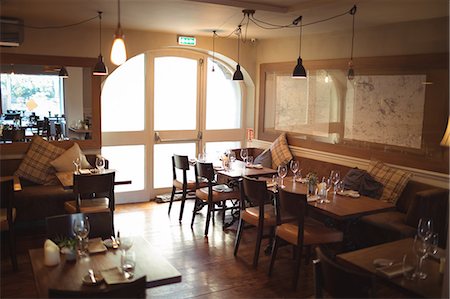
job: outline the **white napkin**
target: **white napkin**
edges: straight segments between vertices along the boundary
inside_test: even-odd
[[[48,239],[47,239],[44,244],[44,264],[47,266],[54,266],[59,264],[60,262],[60,250],[58,246],[52,241]]]

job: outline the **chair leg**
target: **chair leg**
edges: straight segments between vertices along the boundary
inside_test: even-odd
[[[171,196],[169,205],[168,214],[170,214],[174,198],[175,194],[176,188],[177,187],[173,186]]]
[[[13,270],[16,271],[18,270],[17,256],[16,251],[16,242],[14,229],[13,229],[8,232],[9,236],[10,249],[11,263],[12,261]]]
[[[296,256],[294,264],[295,269],[294,267],[293,284],[293,290],[296,290],[299,276],[301,263],[302,251],[302,246],[296,246]]]
[[[195,200],[195,204],[194,205],[192,217],[191,224],[191,229],[193,226],[196,214],[197,210],[198,212],[197,205],[201,204],[200,203],[200,200],[196,198]]]
[[[263,234],[263,229],[265,228],[257,226],[258,233],[257,231],[257,237],[255,251],[253,261],[253,267],[257,268],[259,258],[260,250]]]
[[[226,201],[223,201],[222,204],[222,224],[224,230],[225,228],[225,215],[227,206],[226,205]]]
[[[278,237],[275,237],[273,245],[272,253],[270,262],[268,275],[271,276],[273,268],[277,253],[279,245],[279,241],[280,241]]]
[[[209,203],[208,204],[207,216],[206,223],[205,231],[204,235],[207,236],[208,234],[209,226],[211,218],[211,212],[212,214],[214,210],[213,205],[215,204],[211,202]]]
[[[179,219],[180,223],[182,220],[182,218],[185,204],[187,192],[186,186],[184,186],[183,189],[182,197],[181,201],[181,205]]]
[[[243,222],[242,217],[239,221],[239,223],[236,238],[234,250],[234,256],[238,255],[237,254],[240,243],[241,238],[244,225],[244,220]]]

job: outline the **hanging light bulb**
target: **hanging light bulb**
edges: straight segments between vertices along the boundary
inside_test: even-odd
[[[349,13],[353,16],[352,25],[352,32],[351,49],[351,53],[350,60],[348,64],[348,72],[347,76],[348,80],[353,80],[355,75],[355,73],[353,67],[353,56],[354,38],[355,19],[355,16],[357,8],[355,4],[350,11]]]
[[[101,53],[102,37],[101,32],[101,28],[102,12],[100,11],[98,11],[99,23],[99,53],[98,60],[95,66],[93,71],[93,75],[103,76],[104,75],[108,75],[108,69],[104,63],[103,58]]]
[[[114,40],[111,52],[111,62],[116,65],[120,65],[124,63],[125,62],[127,58],[126,49],[124,41],[124,37],[120,21],[120,0],[118,0],[118,26],[115,33]]]
[[[300,31],[299,40],[299,56],[297,60],[297,64],[294,69],[292,76],[292,77],[297,78],[306,78],[307,74],[306,75],[306,71],[302,63],[301,54],[301,49],[302,29],[302,16],[301,16],[294,20],[293,24],[295,25],[299,24]]]
[[[233,75],[233,80],[238,81],[242,81],[243,79],[243,75],[240,69],[239,59],[240,53],[240,45],[241,29],[241,25],[239,25],[237,31],[238,39],[237,37],[238,45],[238,64],[237,64],[235,73]]]
[[[11,73],[9,74],[14,75],[15,74],[14,65],[15,64],[11,64]]]

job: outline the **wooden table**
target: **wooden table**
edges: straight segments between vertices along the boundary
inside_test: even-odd
[[[6,181],[11,179],[12,177],[14,182],[13,184],[15,193],[16,192],[19,191],[22,191],[21,183],[20,182],[20,178],[17,176],[2,176],[1,178],[0,176],[0,181]]]
[[[401,263],[404,253],[411,253],[413,242],[413,238],[408,238],[358,250],[342,254],[336,256],[339,261],[350,266],[377,276],[383,281],[398,288],[413,297],[441,298],[443,283],[443,275],[439,273],[439,262],[431,258],[426,258],[423,264],[423,268],[429,277],[423,280],[406,280],[403,275],[392,278],[388,278],[377,271],[373,263],[374,259],[383,258],[392,260],[396,263]]]
[[[226,170],[222,169],[220,170],[216,170],[217,174],[225,176],[232,179],[238,179],[242,177],[243,176],[254,177],[267,176],[271,176],[278,173],[277,172],[277,171],[273,169],[265,167],[259,168],[247,167],[243,161],[237,160],[236,161],[232,163],[232,167],[231,170]]]
[[[58,179],[62,185],[65,189],[69,189],[73,188],[73,177],[74,173],[73,171],[69,171],[67,172],[57,172],[56,175]],[[115,181],[114,185],[118,185],[131,184],[131,180],[126,180],[122,181]],[[105,169],[102,173],[108,173],[115,172],[115,170],[113,169]],[[100,174],[100,173],[90,173],[88,174],[79,174],[82,175],[87,175],[94,176]]]
[[[88,269],[92,268],[95,272],[120,266],[121,249],[110,249],[103,253],[92,254],[87,258],[82,258],[74,262],[65,261],[64,255],[61,255],[61,262],[58,266],[49,267],[44,265],[44,252],[43,248],[29,250],[36,287],[39,297],[48,297],[48,289],[52,288],[64,290],[81,290],[94,287],[103,288],[108,288],[107,284],[103,282],[97,286],[86,286],[82,284],[82,278],[88,273]],[[146,241],[141,237],[135,237],[131,250],[135,251],[136,255],[136,265],[135,274],[133,279],[137,279],[145,275],[147,280],[147,288],[181,282],[181,274]]]

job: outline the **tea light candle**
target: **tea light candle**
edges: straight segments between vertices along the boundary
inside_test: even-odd
[[[52,241],[48,239],[47,239],[44,244],[44,264],[47,266],[54,266],[59,264],[60,262],[60,254],[59,247]]]

